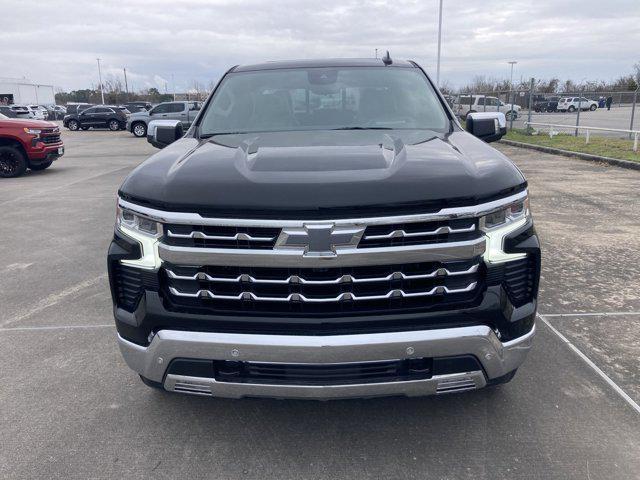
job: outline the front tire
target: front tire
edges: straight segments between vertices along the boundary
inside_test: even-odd
[[[141,138],[146,136],[147,134],[147,125],[142,122],[138,122],[133,125],[132,129],[132,133],[133,133],[135,137]]]
[[[12,146],[0,146],[0,177],[5,178],[11,178],[20,176],[27,170],[27,160],[21,150]]]
[[[53,161],[49,161],[43,163],[31,165],[30,166],[29,168],[32,170],[37,171],[45,170],[46,169],[52,165]]]
[[[70,120],[68,124],[68,129],[72,131],[76,131],[80,128],[80,124],[78,121],[74,120]]]
[[[575,112],[576,108],[572,105],[568,107],[568,112],[572,112],[571,113]]]
[[[514,120],[518,118],[517,112],[511,111],[510,111],[505,114],[506,121],[507,120],[511,120],[512,116]]]
[[[591,111],[595,111],[597,108],[597,106],[595,105],[591,105],[589,109]]]
[[[119,122],[116,120],[110,120],[108,123],[108,128],[112,131],[116,131],[120,130],[120,122]]]

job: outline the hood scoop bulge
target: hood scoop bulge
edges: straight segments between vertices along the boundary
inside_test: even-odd
[[[368,170],[388,170],[397,159],[404,146],[401,140],[384,135],[379,144],[366,145],[324,146],[259,146],[257,138],[243,142],[237,147],[236,160],[245,165],[238,165],[241,170],[247,170],[253,172],[328,172]]]

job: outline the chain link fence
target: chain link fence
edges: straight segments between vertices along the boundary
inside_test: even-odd
[[[622,130],[640,130],[640,122],[637,118],[636,110],[639,94],[638,90],[632,91],[616,91],[604,90],[549,93],[536,91],[533,79],[530,83],[534,88],[523,89],[483,91],[467,91],[445,96],[454,111],[463,121],[469,112],[482,112],[499,111],[506,114],[508,129],[528,130],[525,122],[557,124],[580,127],[584,126]],[[591,134],[631,138],[632,134],[627,133],[600,131],[596,133]]]

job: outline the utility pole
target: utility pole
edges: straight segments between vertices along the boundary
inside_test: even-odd
[[[173,93],[173,101],[177,100],[176,99],[175,83],[174,78],[174,74],[171,74],[172,89]]]
[[[129,100],[129,93],[127,79],[126,68],[123,68],[124,72],[125,89],[126,93],[126,100]]]
[[[436,85],[439,89],[440,74],[441,52],[441,44],[442,24],[442,20],[443,0],[439,0],[439,19],[438,36],[437,59]]]
[[[377,60],[378,56],[378,48],[375,48],[375,57]]]
[[[97,58],[98,69],[99,75],[100,88],[102,104],[104,105],[105,104],[103,86],[101,76],[100,58]]]

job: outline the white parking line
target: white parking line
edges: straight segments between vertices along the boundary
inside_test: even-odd
[[[546,315],[537,314],[538,318],[572,350],[592,369],[628,403],[636,412],[640,414],[640,406],[619,386],[604,372],[599,367],[574,345],[560,332],[547,321],[544,317],[553,316],[544,314]]]
[[[58,303],[67,296],[72,295],[84,289],[91,287],[106,278],[107,274],[105,273],[93,278],[83,281],[57,293],[48,296],[38,302],[31,308],[18,315],[0,322],[0,327],[4,327],[9,324],[23,320],[45,309]]]
[[[599,313],[589,312],[587,313],[568,313],[546,314],[540,316],[553,318],[568,317],[596,316],[635,316],[640,315],[640,312],[603,312]]]
[[[0,332],[25,331],[41,331],[60,330],[83,329],[108,328],[115,328],[115,324],[105,324],[103,325],[74,325],[52,326],[45,326],[23,327],[16,327],[0,328]]]

